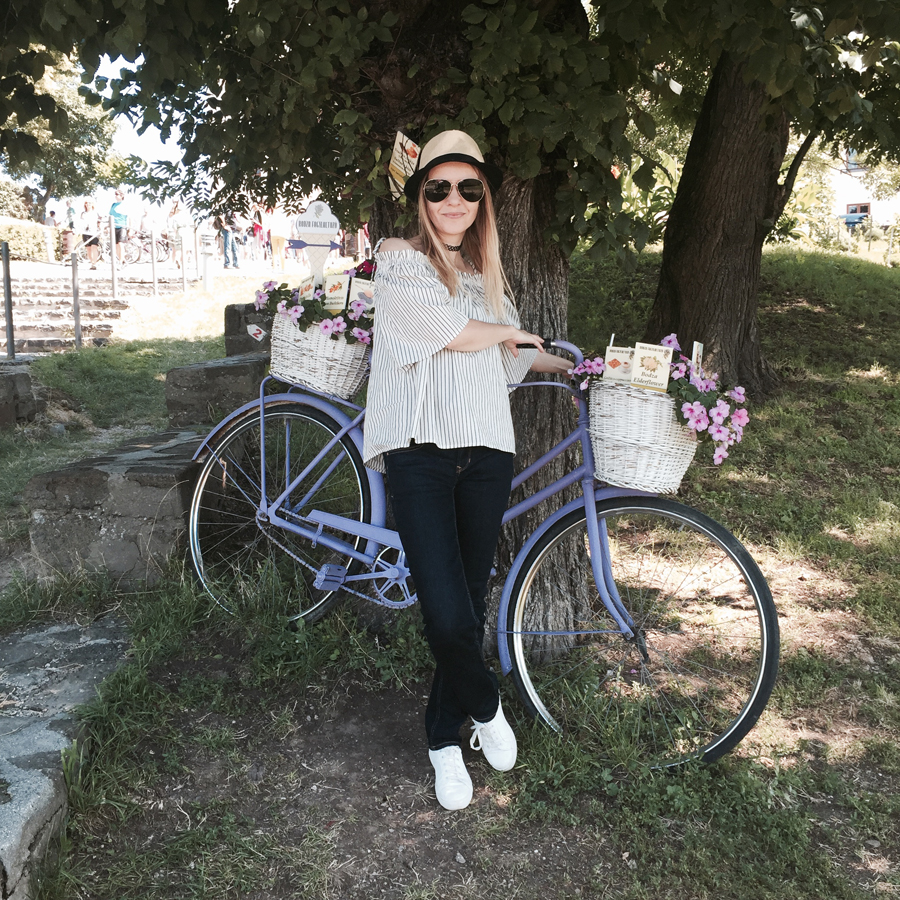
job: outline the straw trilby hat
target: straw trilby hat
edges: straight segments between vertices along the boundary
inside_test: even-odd
[[[503,173],[497,166],[485,161],[483,155],[474,139],[462,131],[450,130],[439,134],[426,143],[420,153],[417,168],[404,185],[404,192],[409,199],[416,200],[418,196],[419,186],[427,177],[431,169],[443,163],[452,162],[463,162],[471,165],[482,171],[493,192],[497,191],[502,184]]]

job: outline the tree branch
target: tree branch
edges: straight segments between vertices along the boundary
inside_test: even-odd
[[[806,137],[794,157],[783,182],[778,187],[779,194],[772,220],[777,221],[780,217],[792,192],[797,175],[805,157],[820,134],[820,130],[813,130]]]

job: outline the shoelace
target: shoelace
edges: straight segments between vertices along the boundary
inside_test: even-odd
[[[461,755],[455,754],[440,754],[437,759],[443,775],[445,779],[448,778],[458,781],[466,781],[468,777],[468,773]]]
[[[470,746],[472,749],[477,751],[482,749],[482,743],[481,734],[482,730],[490,725],[490,723],[475,722],[474,719],[472,727],[473,733],[470,739]]]

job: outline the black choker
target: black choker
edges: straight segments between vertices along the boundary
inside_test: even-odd
[[[462,245],[453,245],[445,244],[446,249],[451,252],[456,252],[460,250]]]

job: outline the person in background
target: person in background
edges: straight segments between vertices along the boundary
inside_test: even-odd
[[[124,264],[124,249],[122,245],[128,238],[129,219],[127,210],[124,205],[124,193],[118,189],[115,193],[114,201],[110,208],[109,214],[113,221],[116,255],[120,264]]]
[[[235,241],[237,224],[234,212],[230,208],[225,210],[215,218],[215,225],[221,236],[223,244],[224,260],[224,269],[239,268],[236,240]]]
[[[291,233],[291,225],[288,217],[281,207],[267,209],[267,215],[269,227],[273,269],[285,270],[285,254],[286,242]]]
[[[81,234],[86,250],[87,256],[91,264],[91,269],[96,270],[100,252],[99,244],[101,231],[100,217],[92,200],[87,198],[84,203],[84,208],[78,218],[77,229]]]
[[[252,233],[251,244],[251,259],[263,261],[267,258],[267,238],[266,213],[264,208],[261,205],[255,204],[251,212]]]
[[[51,211],[47,217],[45,217],[43,224],[49,227],[57,228],[59,224],[56,218],[56,211]]]

